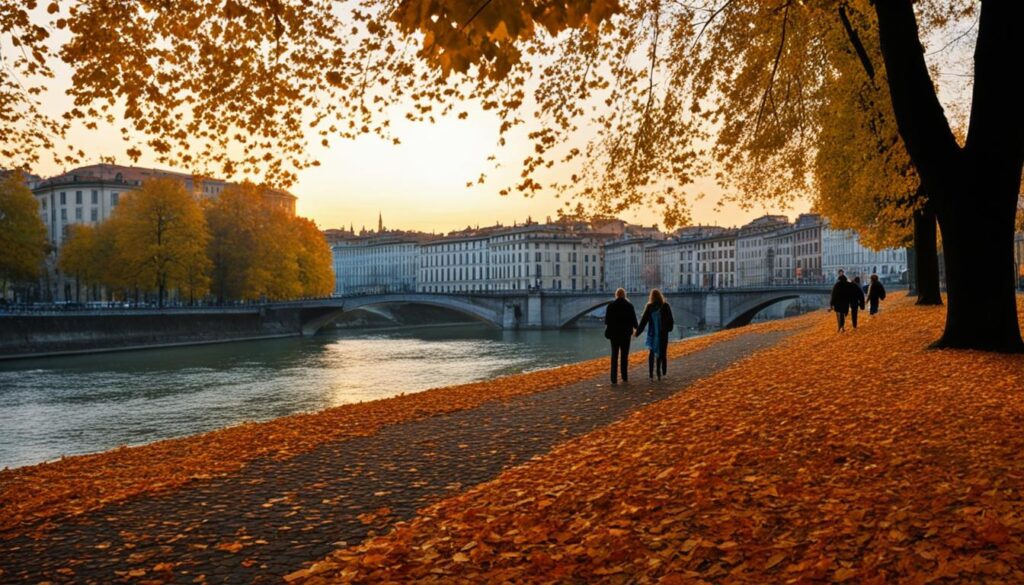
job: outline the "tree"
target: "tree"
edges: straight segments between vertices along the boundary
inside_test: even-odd
[[[8,283],[30,281],[39,277],[42,264],[48,249],[48,245],[45,226],[39,215],[38,204],[30,191],[24,184],[20,173],[14,172],[0,176],[0,252],[0,298],[6,298]]]
[[[88,286],[96,285],[101,283],[101,271],[97,258],[98,247],[97,228],[87,224],[73,224],[68,227],[68,232],[59,253],[58,266],[62,272],[74,276],[76,283],[75,301],[80,301],[80,286],[83,282]]]
[[[245,183],[227,188],[206,209],[211,235],[208,252],[213,265],[213,290],[220,301],[239,299],[251,300],[286,299],[304,296],[322,296],[333,290],[332,258],[322,234],[313,222],[303,218],[292,217],[277,206],[267,203],[263,196],[264,186]]]
[[[302,287],[302,296],[311,297],[324,297],[330,295],[335,286],[333,270],[333,255],[321,231],[313,221],[305,218],[297,217],[292,220],[296,234],[298,249],[297,259],[299,270],[299,281]]]
[[[205,253],[209,237],[204,216],[197,200],[186,190],[181,182],[173,179],[149,179],[140,189],[124,199],[112,215],[116,218],[114,236],[117,259],[137,276],[138,282],[144,289],[158,292],[158,305],[162,307],[168,291],[188,286],[202,286],[202,280],[197,281],[195,276],[207,273],[209,264]]]
[[[934,206],[928,201],[901,139],[886,92],[885,71],[874,66],[881,61],[876,35],[872,29],[857,33],[843,10],[840,14],[848,37],[835,40],[840,43],[849,42],[848,50],[836,54],[833,74],[837,93],[821,110],[821,144],[816,153],[814,167],[815,207],[829,219],[835,228],[857,230],[862,243],[875,250],[893,247],[908,247],[908,262],[912,279],[911,290],[920,305],[941,305]]]
[[[256,250],[261,238],[260,230],[261,224],[262,203],[257,186],[248,183],[227,188],[205,209],[211,236],[208,248],[208,255],[213,265],[212,276],[212,289],[219,302],[235,299],[254,298],[250,287],[252,267],[255,261]]]

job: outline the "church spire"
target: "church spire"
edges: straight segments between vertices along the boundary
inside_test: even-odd
[[[379,212],[378,223],[378,233],[383,233],[383,225],[382,216],[381,212]]]

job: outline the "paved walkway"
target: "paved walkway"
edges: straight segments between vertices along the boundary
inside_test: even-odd
[[[234,474],[191,483],[184,488],[158,495],[135,498],[65,522],[37,541],[24,536],[5,540],[0,533],[0,583],[52,581],[56,582],[107,583],[123,580],[228,583],[280,582],[282,576],[309,565],[344,543],[355,544],[397,520],[410,518],[419,507],[497,476],[504,468],[549,451],[554,445],[622,418],[627,412],[663,398],[757,350],[778,342],[786,333],[747,334],[671,361],[667,381],[651,383],[646,380],[646,367],[634,369],[631,383],[612,387],[604,377],[473,409],[385,427],[377,435],[333,442],[285,461],[259,460]],[[390,508],[386,517],[368,524],[357,517],[384,507]]]

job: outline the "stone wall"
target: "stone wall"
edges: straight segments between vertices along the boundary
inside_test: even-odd
[[[301,331],[300,311],[292,309],[253,309],[242,311],[220,312],[207,311],[145,312],[127,312],[114,314],[76,313],[45,315],[0,315],[0,359],[33,355],[76,353],[122,349],[194,344],[257,338],[264,338],[299,335]]]

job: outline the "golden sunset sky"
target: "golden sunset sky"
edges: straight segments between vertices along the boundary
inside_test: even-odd
[[[555,217],[561,201],[546,193],[529,199],[517,194],[502,197],[497,193],[519,175],[519,163],[529,150],[524,140],[515,140],[499,151],[496,146],[498,121],[481,111],[464,120],[444,117],[435,124],[414,123],[403,120],[392,120],[400,145],[395,145],[369,135],[354,141],[334,140],[327,149],[319,145],[317,137],[311,135],[311,150],[322,165],[302,171],[291,191],[298,196],[297,213],[314,219],[322,229],[347,226],[375,228],[379,211],[387,228],[443,232],[475,225],[511,224],[531,216],[541,222],[548,216]],[[747,212],[730,205],[716,210],[715,187],[711,183],[704,187],[708,195],[693,206],[694,223],[739,225],[767,212],[794,215],[810,208],[806,201],[789,210],[759,207]],[[113,156],[120,164],[130,164],[124,153],[126,147],[115,130],[102,125],[94,131],[77,128],[71,133],[71,142],[86,153],[84,164],[100,162],[100,156]],[[621,217],[629,221],[649,225],[661,221],[660,214],[648,209],[639,209]],[[64,169],[45,159],[33,172],[47,177]],[[144,154],[138,165],[163,168],[149,152]],[[488,175],[487,183],[467,188],[465,183],[476,179],[482,172]],[[487,158],[496,153],[502,165],[497,169]],[[64,100],[53,99],[54,108]]]

